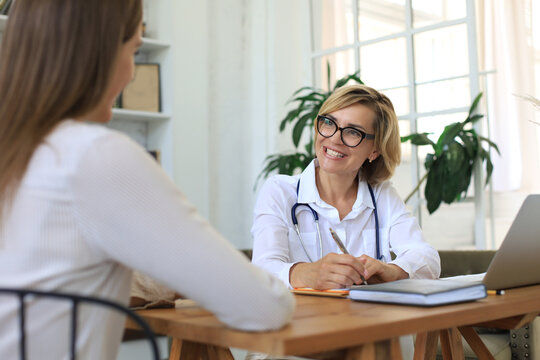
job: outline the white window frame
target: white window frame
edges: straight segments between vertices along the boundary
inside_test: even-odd
[[[314,31],[313,6],[313,0],[310,0],[311,48],[312,85],[316,86],[319,70],[316,65],[317,60],[325,56],[334,54],[346,50],[354,49],[355,54],[355,69],[360,71],[360,47],[388,40],[406,37],[407,59],[409,106],[409,114],[398,117],[402,120],[409,120],[411,134],[417,131],[417,120],[421,117],[456,113],[468,111],[468,107],[452,108],[437,111],[423,112],[418,112],[416,102],[416,85],[430,84],[448,80],[468,78],[470,87],[471,103],[480,91],[480,80],[485,81],[485,76],[491,72],[480,72],[478,63],[475,0],[466,0],[466,16],[460,19],[450,20],[422,27],[413,28],[413,17],[412,0],[405,0],[405,31],[365,41],[360,41],[358,31],[358,2],[353,0],[354,38],[354,43],[337,47],[315,51],[313,37]],[[468,41],[469,65],[469,73],[458,76],[434,79],[429,81],[415,82],[414,55],[413,36],[417,34],[460,24],[466,24]],[[475,217],[474,244],[477,249],[486,249],[486,196],[484,190],[484,171],[481,163],[478,163],[474,171],[474,201]],[[420,164],[417,147],[413,145],[411,151],[412,183],[417,184],[420,178]],[[417,192],[412,200],[414,212],[421,223],[421,200]],[[493,211],[489,211],[492,221],[491,244],[494,245],[495,238],[493,220]],[[474,127],[479,134],[485,133],[482,122],[477,122]],[[490,209],[493,209],[491,185],[488,192]],[[405,87],[405,83],[391,88],[379,89],[382,91]],[[488,95],[484,94],[484,100]]]

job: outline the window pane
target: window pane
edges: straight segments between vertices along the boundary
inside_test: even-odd
[[[407,68],[407,56],[405,37],[379,42],[374,44],[361,47],[360,52],[360,59],[361,79],[367,84],[375,88],[387,88],[406,85],[408,83]]]
[[[401,163],[396,169],[394,175],[391,180],[396,189],[403,200],[413,189],[415,184],[412,183],[411,151],[411,147],[409,142],[403,143],[401,145],[402,154]],[[399,120],[400,135],[405,135],[410,133],[410,124],[409,120]]]
[[[405,30],[405,0],[358,0],[359,18],[358,24],[359,38],[362,41],[368,40],[396,33],[401,32]]]
[[[410,119],[403,119],[405,120],[400,119],[399,121],[398,119],[399,129],[400,137],[408,135],[411,133]],[[407,162],[411,162],[411,147],[410,140],[406,142],[401,144],[402,155],[401,160]]]
[[[312,0],[313,41],[313,50],[317,51],[341,46],[354,43],[354,28],[352,0]]]
[[[422,230],[426,240],[437,249],[474,249],[474,227],[475,215],[474,202],[457,202],[450,205],[442,203],[435,213],[430,215],[425,205],[421,205],[422,213]]]
[[[407,87],[398,88],[389,90],[384,90],[382,91],[392,102],[397,115],[400,116],[406,115],[410,112],[409,103],[409,92]]]
[[[422,217],[422,228],[426,239],[438,249],[465,248],[474,245],[473,235],[474,223],[474,202],[460,202],[449,205],[442,203],[437,211],[433,214],[429,215],[425,204],[421,205]],[[467,117],[467,112],[462,113],[446,114],[442,115],[418,118],[417,123],[417,132],[426,132],[433,134],[428,136],[435,143],[446,126],[452,123],[462,121]],[[424,164],[427,153],[433,153],[433,148],[429,145],[417,147],[420,166],[420,177],[423,177],[426,172]],[[420,196],[424,199],[425,181],[420,189]],[[471,196],[474,185],[472,180],[468,195]],[[444,234],[441,233],[441,229],[444,229]]]
[[[416,86],[417,103],[417,112],[425,112],[436,111],[454,108],[465,107],[469,107],[471,103],[469,82],[469,78],[458,79],[420,85]]]
[[[420,82],[468,74],[469,70],[469,61],[467,31],[465,24],[458,25],[420,33],[414,36],[414,47],[416,80]]]
[[[327,62],[330,66],[330,86],[332,89],[337,80],[355,72],[355,68],[354,53],[352,49],[351,50],[343,51],[315,59],[316,79],[316,86],[328,91],[328,79]]]
[[[466,4],[465,0],[412,0],[413,14],[413,27],[420,27],[455,19],[464,18],[466,15]]]

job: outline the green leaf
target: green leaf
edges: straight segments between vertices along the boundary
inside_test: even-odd
[[[309,86],[305,86],[303,87],[302,87],[294,92],[290,100],[289,101],[289,102],[292,101],[295,96],[301,92],[305,90],[313,90],[313,87]]]
[[[472,114],[475,110],[478,105],[481,98],[483,94],[481,91],[476,97],[473,102],[471,106],[470,105],[469,114],[469,118],[470,118]]]
[[[479,150],[481,146],[480,147],[478,136],[475,130],[474,129],[470,129],[468,130],[464,130],[463,133],[464,135],[468,137],[468,138],[473,144],[473,148],[475,152],[475,156],[474,157],[477,155]]]
[[[280,129],[279,127],[280,132],[283,132],[288,122],[292,122],[298,116],[302,110],[303,106],[303,103],[302,106],[300,106],[296,109],[291,110],[281,122],[280,125]]]
[[[333,90],[337,90],[336,89],[341,87],[348,83],[350,80],[354,80],[358,83],[363,84],[363,83],[358,77],[359,72],[355,72],[355,73],[344,77],[338,80],[334,86]]]
[[[278,172],[281,174],[287,174],[287,164],[286,157],[280,157],[278,160]]]
[[[460,178],[456,176],[448,176],[442,186],[442,201],[448,204],[450,204],[456,200],[459,197]]]
[[[308,94],[303,96],[296,97],[291,101],[303,101],[305,102],[310,101],[319,102],[322,104],[325,98],[325,95],[317,92],[312,92]]]
[[[447,171],[450,176],[455,173],[459,172],[463,167],[466,161],[466,151],[464,147],[460,144],[454,141],[448,147],[447,151],[444,152],[445,162],[446,167]]]
[[[402,143],[410,140],[412,144],[419,146],[426,145],[430,145],[434,146],[436,144],[431,140],[429,139],[428,135],[432,134],[430,133],[414,133],[416,134],[411,134],[407,136],[401,137],[401,141]]]
[[[475,143],[471,140],[467,134],[467,133],[464,132],[459,134],[459,137],[462,141],[465,146],[466,151],[469,158],[474,158],[477,150],[475,146]]]
[[[266,164],[261,172],[258,176],[255,182],[254,188],[256,187],[259,182],[261,178],[265,178],[269,176],[269,174],[273,172],[277,169],[278,165],[278,159],[280,155],[278,154],[273,154],[275,155],[270,155],[266,157],[264,162],[266,163]]]
[[[439,138],[436,145],[436,150],[437,155],[440,155],[440,151],[447,145],[453,142],[456,136],[461,132],[463,128],[463,124],[458,122],[459,123],[454,123],[447,125],[442,133]],[[437,153],[438,149],[439,153]]]
[[[311,113],[307,113],[299,118],[293,129],[292,137],[293,139],[293,143],[296,148],[300,145],[299,144],[303,131],[305,128],[307,123],[311,116]]]
[[[488,185],[489,182],[493,171],[493,164],[488,154],[485,160],[486,160],[486,180],[485,185]]]
[[[430,153],[428,153],[424,162],[425,169],[429,171],[433,163],[436,159],[434,154]]]
[[[463,164],[466,165],[456,169],[455,173],[449,174],[445,174],[443,185],[442,197],[445,203],[449,204],[460,199],[460,194],[464,185],[470,182],[470,176],[468,176],[468,170],[467,172],[468,164]]]
[[[329,61],[327,59],[327,85],[328,90],[332,89],[331,84],[331,70]]]
[[[480,119],[484,117],[484,115],[480,114],[476,114],[472,116],[470,116],[465,120],[464,124],[470,123],[474,123]]]
[[[491,176],[493,169],[493,164],[491,160],[489,152],[482,148],[480,153],[479,156],[480,161],[485,161],[486,163],[486,177],[485,186],[487,186],[491,177]]]
[[[441,185],[444,179],[444,174],[442,174],[440,163],[440,159],[436,159],[433,163],[427,177],[427,180],[425,189],[424,194],[427,201],[427,208],[429,213],[431,214],[438,209],[442,200],[442,189]]]
[[[464,197],[465,199],[468,188],[469,188],[472,176],[473,168],[472,163],[469,163],[464,169],[464,171],[461,177],[461,181],[460,190],[459,188],[460,195],[458,195],[458,199],[462,198],[461,197],[461,194],[463,194],[463,199]]]
[[[478,136],[479,139],[488,143],[490,147],[494,148],[500,156],[500,152],[497,145],[493,142],[487,138],[480,136]]]

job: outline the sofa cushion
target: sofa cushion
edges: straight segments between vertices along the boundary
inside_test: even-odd
[[[486,272],[493,257],[496,251],[492,250],[438,250],[441,261],[441,277],[448,277],[452,276],[474,274]]]

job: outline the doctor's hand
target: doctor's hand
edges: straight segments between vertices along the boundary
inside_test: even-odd
[[[363,265],[364,270],[362,274],[365,277],[369,284],[379,283],[392,281],[396,280],[405,279],[409,277],[408,273],[398,266],[394,264],[388,264],[381,261],[375,259],[366,255],[363,255],[357,258]]]
[[[365,270],[364,266],[360,259],[350,255],[331,253],[326,255],[321,259],[312,263],[297,263],[291,267],[289,275],[291,286],[296,287],[309,287],[322,290],[348,287],[354,284],[362,284],[361,275]]]

